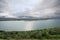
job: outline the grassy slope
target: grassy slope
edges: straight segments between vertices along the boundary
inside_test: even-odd
[[[17,31],[12,32],[8,32],[0,31],[0,39],[46,39],[44,38],[49,39],[54,38],[55,39],[60,38],[60,27],[56,28],[53,28],[40,30],[27,31],[21,31],[15,32]]]

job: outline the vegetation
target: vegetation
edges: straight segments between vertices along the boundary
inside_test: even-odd
[[[60,28],[52,28],[48,29],[38,30],[26,31],[14,31],[10,32],[0,31],[0,39],[57,39],[58,38],[59,40],[60,36]]]

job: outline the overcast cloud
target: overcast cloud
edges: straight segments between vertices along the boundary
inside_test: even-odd
[[[43,18],[49,18],[56,17],[60,17],[60,0],[0,0],[0,17],[4,16],[7,17],[11,18],[9,17],[14,18],[18,18],[18,16],[29,16]]]

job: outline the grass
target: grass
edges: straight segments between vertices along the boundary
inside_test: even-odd
[[[0,31],[0,40],[49,40],[47,39],[51,40],[49,39],[55,39],[53,40],[58,39],[59,40],[60,38],[60,27],[56,27],[58,28],[52,28],[40,30],[36,30],[28,31],[14,31],[10,32]]]

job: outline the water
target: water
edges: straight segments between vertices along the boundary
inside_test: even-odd
[[[56,27],[60,27],[60,20],[56,20],[58,19],[54,20],[46,20],[34,21],[0,21],[0,30],[9,31],[25,31],[34,30],[43,29]]]

